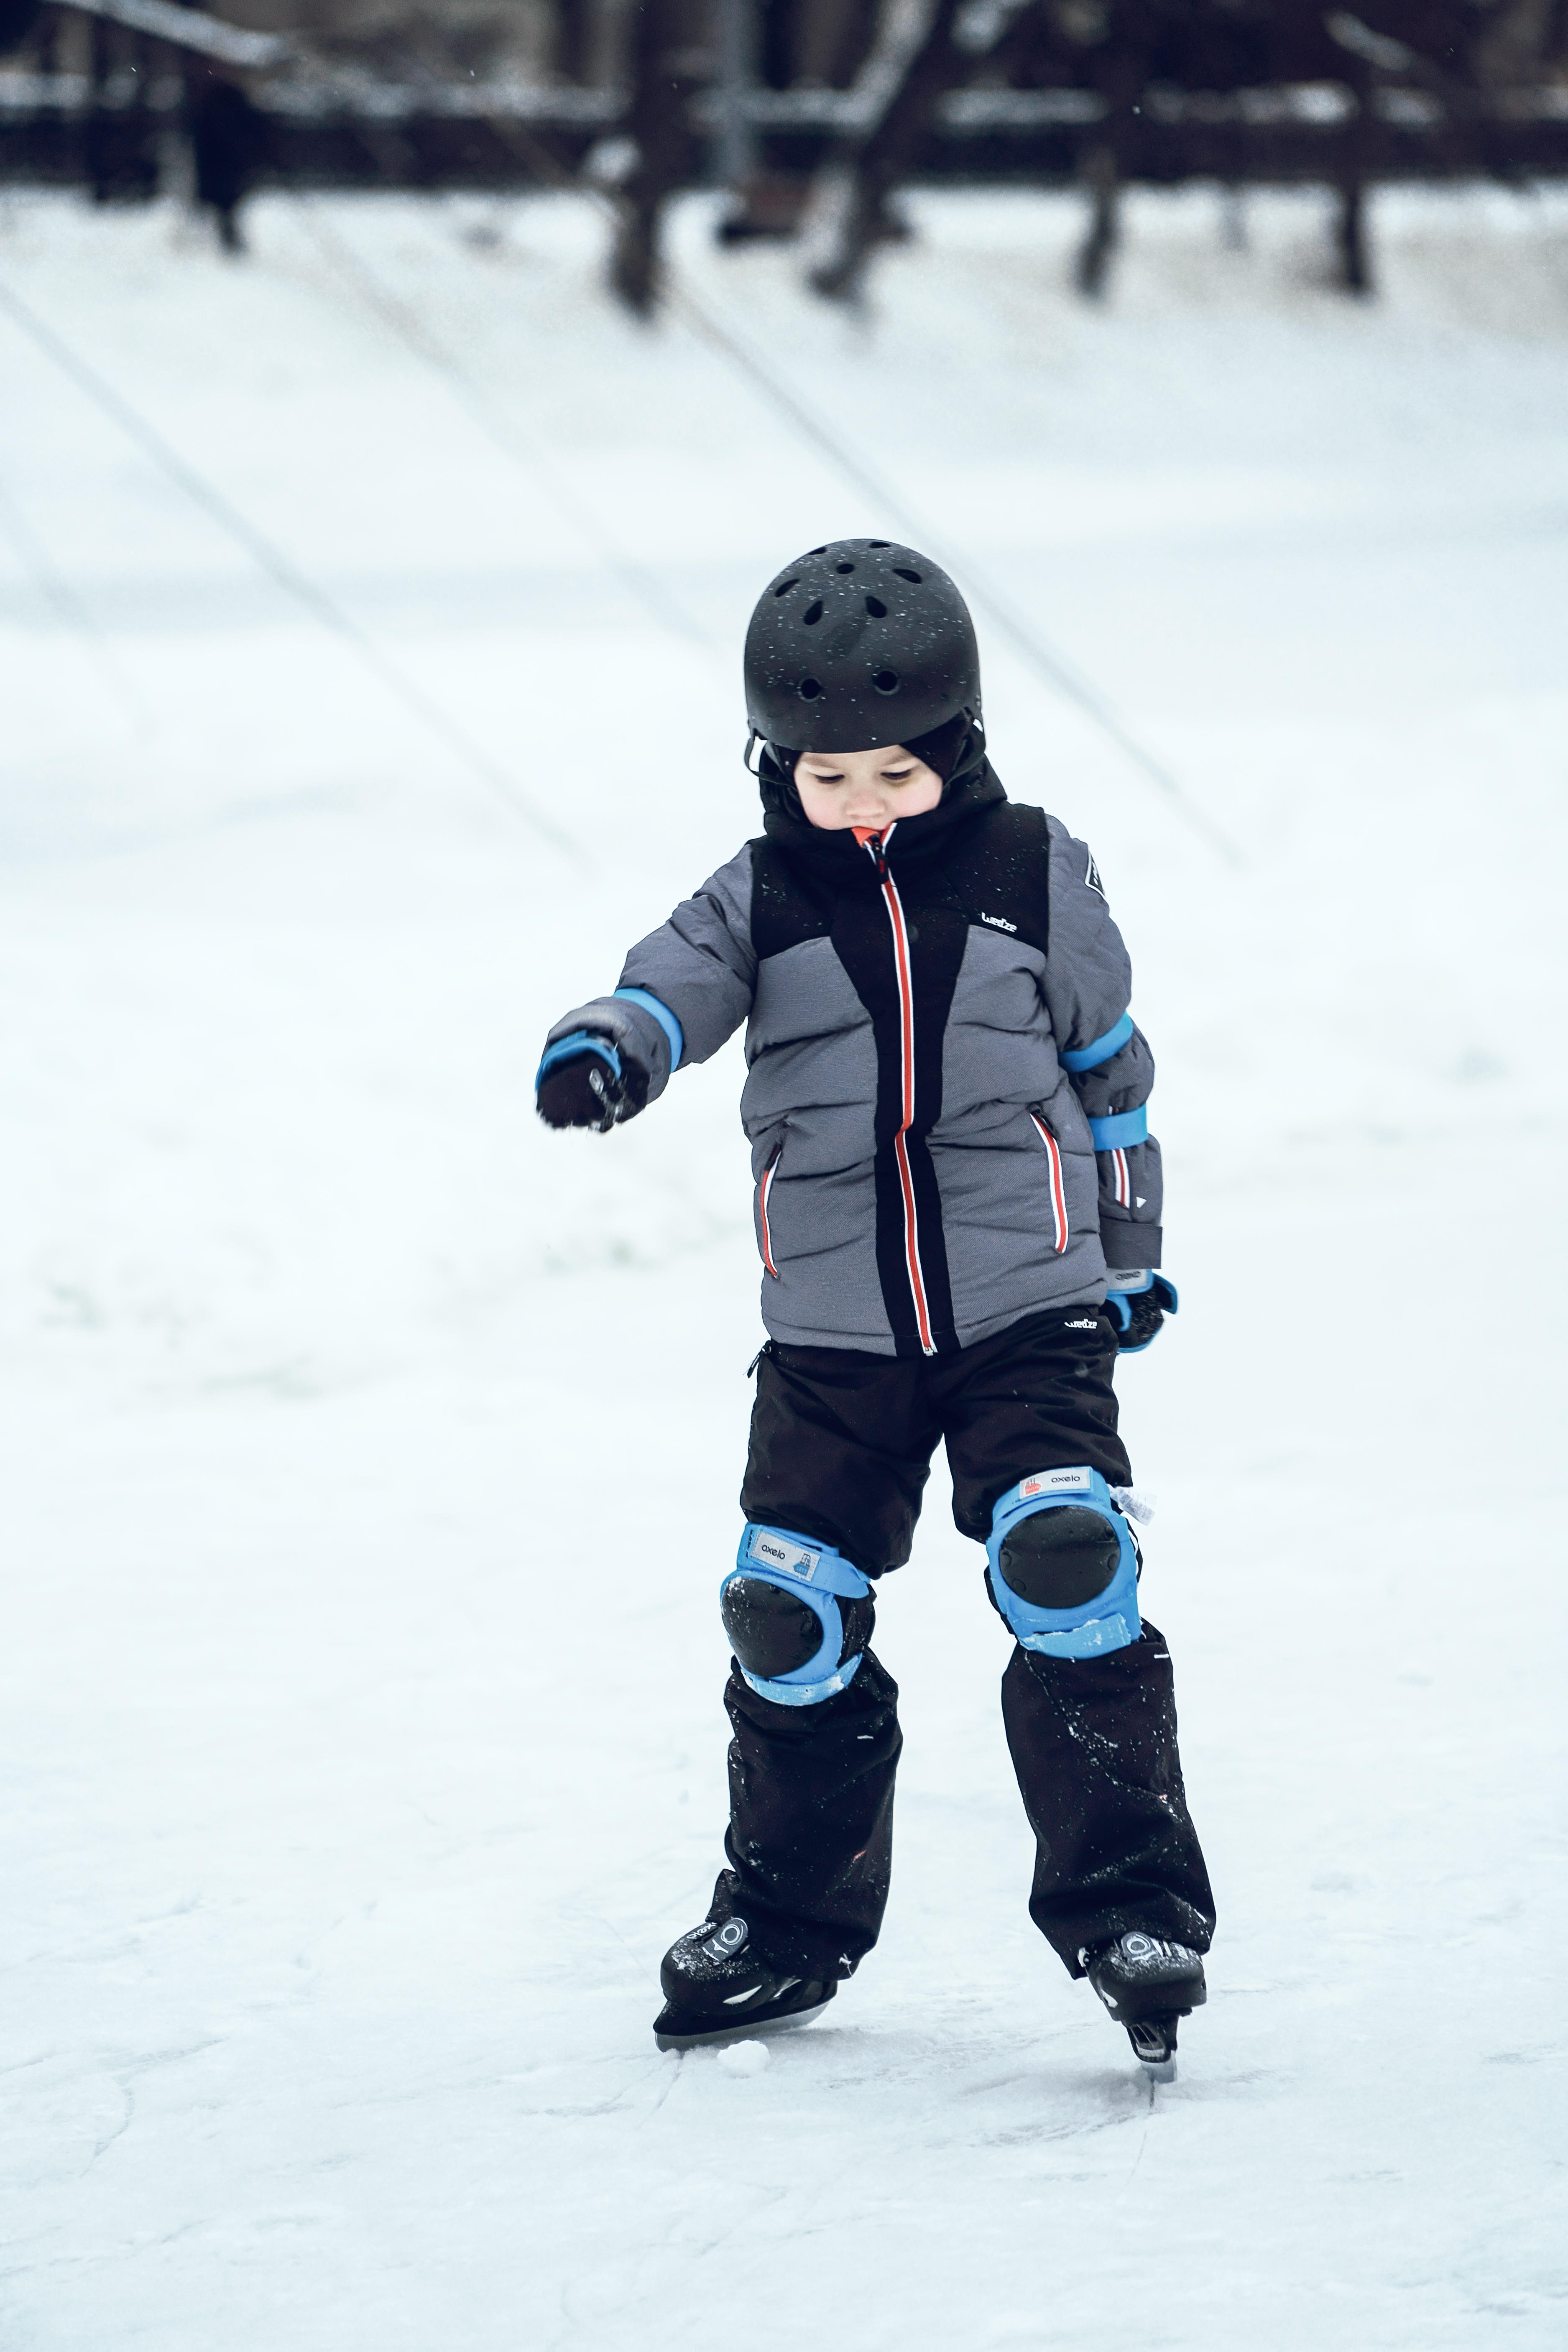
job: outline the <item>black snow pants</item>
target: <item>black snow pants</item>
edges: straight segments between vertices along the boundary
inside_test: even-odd
[[[908,1360],[851,1350],[769,1345],[761,1359],[742,1506],[746,1517],[832,1544],[872,1579],[906,1562],[935,1444],[945,1440],[960,1531],[984,1543],[998,1496],[1026,1475],[1088,1463],[1114,1486],[1131,1483],[1111,1382],[1117,1349],[1110,1319],[1071,1307],[1037,1314],[958,1353]],[[1001,1685],[1005,1732],[1037,1853],[1029,1912],[1071,1974],[1083,1973],[1080,1951],[1135,1927],[1206,1952],[1215,1916],[1206,1869],[1186,1807],[1179,1760],[1171,1661],[1164,1639],[1145,1621],[1141,1639],[1119,1651],[1082,1660],[1047,1658],[1016,1644]],[[785,1968],[846,1978],[877,1940],[889,1887],[893,1787],[900,1747],[896,1684],[869,1650],[847,1688],[817,1705],[786,1707],[755,1694],[732,1661],[729,1684],[731,1823],[711,1916],[745,1916],[760,1946]]]

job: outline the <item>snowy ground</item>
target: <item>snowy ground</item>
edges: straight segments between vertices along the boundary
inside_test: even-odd
[[[1237,866],[984,628],[998,768],[1091,838],[1136,958],[1138,1013],[1155,1041],[1181,1319],[1121,1381],[1136,1474],[1161,1496],[1145,1596],[1177,1655],[1189,1782],[1223,1911],[1209,2001],[1153,2109],[1114,2032],[1027,1927],[1028,1849],[994,1704],[1005,1646],[939,1493],[878,1638],[908,1701],[898,1868],[884,1944],[826,2020],[758,2071],[651,2048],[657,1959],[706,1902],[724,1809],[716,1579],[733,1547],[757,1289],[731,1049],[615,1139],[548,1138],[530,1108],[540,1032],[752,827],[736,674],[750,597],[799,545],[891,523],[683,323],[641,333],[599,299],[599,224],[568,203],[265,202],[250,263],[225,267],[171,214],[95,217],[59,199],[0,202],[0,280],[362,631],[391,682],[298,603],[0,308],[0,894],[5,1814],[0,2039],[1,2308],[7,2352],[885,2347],[1558,2347],[1568,2327],[1562,1498],[1562,905],[1568,751],[1568,201],[1389,196],[1377,212],[1384,299],[1354,308],[1321,284],[1327,227],[1315,198],[1258,204],[1239,254],[1205,195],[1139,203],[1113,300],[1091,313],[1063,294],[1073,208],[1031,198],[932,198],[858,321],[809,305],[785,255],[717,256],[697,204],[679,224],[688,280],[897,488],[915,520],[1091,677],[1237,847]]]

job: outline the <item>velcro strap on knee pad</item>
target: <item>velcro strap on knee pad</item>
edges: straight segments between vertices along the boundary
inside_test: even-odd
[[[1117,1507],[1101,1475],[1087,1466],[1054,1469],[1031,1475],[1006,1490],[994,1507],[992,1533],[986,1545],[993,1591],[999,1610],[1023,1647],[1047,1656],[1080,1659],[1117,1650],[1139,1639],[1142,1630],[1137,1594],[1139,1554],[1127,1519]],[[1014,1528],[1033,1514],[1070,1506],[1089,1509],[1106,1518],[1116,1536],[1120,1558],[1109,1585],[1090,1600],[1074,1608],[1052,1609],[1026,1601],[1006,1583],[1000,1563],[1003,1546]]]
[[[839,1664],[845,1635],[838,1599],[865,1599],[871,1591],[870,1580],[835,1549],[792,1531],[748,1522],[740,1542],[735,1567],[721,1580],[721,1595],[737,1575],[771,1583],[805,1603],[823,1625],[823,1640],[819,1650],[801,1666],[778,1678],[754,1675],[737,1659],[745,1682],[762,1696],[789,1706],[818,1703],[848,1686],[865,1652]]]

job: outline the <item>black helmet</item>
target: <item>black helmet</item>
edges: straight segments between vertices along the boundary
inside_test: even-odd
[[[788,750],[875,750],[923,735],[962,712],[980,715],[979,655],[971,616],[952,580],[937,565],[910,548],[880,540],[846,540],[816,548],[777,573],[754,609],[745,641],[744,673],[748,717],[755,735]]]

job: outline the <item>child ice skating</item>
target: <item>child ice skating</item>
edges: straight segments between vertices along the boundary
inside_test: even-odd
[[[1161,1159],[1145,1118],[1154,1064],[1129,1012],[1130,964],[1090,851],[1042,809],[1009,802],[986,756],[974,629],[954,583],[913,549],[854,539],[812,550],[769,583],[749,625],[743,669],[764,828],[627,956],[615,992],[569,1013],[551,1030],[538,1077],[538,1109],[552,1127],[608,1129],[656,1101],[679,1068],[708,1058],[747,1023],[742,1119],[752,1144],[765,1328],[741,1503],[746,1525],[720,1602],[733,1656],[729,1682],[731,1822],[710,1914],[666,1955],[658,2046],[679,2049],[807,2021],[876,1944],[889,1887],[898,1688],[869,1647],[880,1580],[908,1560],[931,1455],[945,1443],[960,1530],[985,1547],[987,1594],[1016,1640],[1001,1688],[1005,1733],[1037,1850],[1029,1912],[1071,1975],[1086,1976],[1147,2067],[1170,2074],[1179,2019],[1203,2001],[1215,1904],[1183,1790],[1168,1646],[1142,1613],[1130,1464],[1117,1430],[1116,1354],[1149,1346],[1177,1297],[1160,1269]]]

